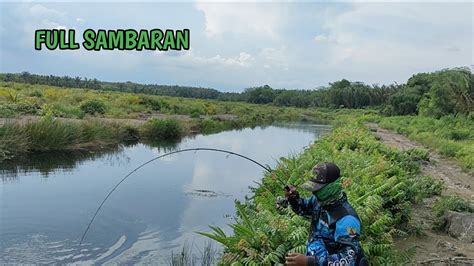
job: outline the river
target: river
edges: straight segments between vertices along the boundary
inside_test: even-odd
[[[153,162],[132,175],[110,197],[97,217],[81,246],[79,241],[85,228],[98,205],[110,189],[127,173],[142,163],[161,154],[178,149],[206,147],[230,150],[247,156],[261,163],[274,167],[280,157],[298,153],[330,129],[327,125],[287,124],[228,131],[210,135],[199,135],[185,138],[177,144],[130,144],[104,152],[39,154],[0,165],[1,180],[0,189],[0,264],[8,263],[111,264],[169,264],[172,253],[177,255],[185,246],[198,256],[209,240],[195,233],[197,231],[209,231],[208,225],[219,225],[229,234],[228,225],[235,215],[234,200],[244,200],[251,186],[263,176],[264,170],[258,166],[235,156],[203,151],[176,154]]]

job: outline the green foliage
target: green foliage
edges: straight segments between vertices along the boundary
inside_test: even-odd
[[[437,217],[442,217],[445,213],[447,210],[459,212],[474,212],[474,208],[471,206],[469,202],[458,196],[452,195],[453,196],[448,196],[442,197],[438,199],[434,206],[434,210]]]
[[[275,207],[276,198],[283,195],[283,186],[287,184],[299,186],[311,177],[311,169],[317,162],[332,161],[339,165],[342,170],[343,186],[350,201],[358,213],[363,225],[361,239],[364,250],[371,263],[378,264],[396,263],[400,258],[394,251],[392,237],[400,233],[410,217],[410,205],[421,198],[440,193],[441,184],[430,184],[431,179],[427,177],[418,177],[421,160],[427,159],[427,152],[420,150],[412,150],[405,152],[399,152],[383,145],[367,130],[352,123],[339,127],[309,147],[301,154],[295,157],[281,158],[278,165],[271,174],[266,174],[258,187],[253,190],[254,194],[243,204],[237,202],[237,221],[231,226],[234,235],[226,236],[220,228],[212,227],[212,233],[200,233],[224,244],[225,252],[220,261],[226,265],[237,262],[245,265],[251,263],[267,265],[284,262],[284,257],[290,250],[304,253],[309,224],[308,220],[296,215],[290,210]],[[308,192],[299,190],[303,196],[309,196]]]
[[[435,214],[437,218],[435,222],[435,228],[440,229],[444,228],[446,222],[444,218],[445,213],[449,210],[449,211],[462,212],[474,212],[474,207],[467,201],[460,197],[456,195],[449,196],[445,196],[438,199],[435,204],[433,208]]]
[[[80,106],[80,108],[84,113],[92,115],[95,115],[96,113],[100,114],[104,114],[106,110],[106,106],[102,101],[96,100],[90,100],[83,102]]]
[[[138,136],[136,128],[131,129],[127,126],[113,123],[104,123],[100,121],[90,120],[75,122],[62,121],[46,114],[40,121],[31,121],[24,123],[7,123],[0,127],[0,161],[11,159],[16,156],[28,153],[28,152],[45,151],[80,150],[85,148],[92,149],[105,145],[115,145],[124,140],[128,140],[133,136]]]
[[[223,121],[219,121],[208,118],[206,118],[200,121],[201,132],[205,134],[207,134],[219,132],[229,128],[230,126],[224,122]]]
[[[152,118],[145,123],[142,128],[142,135],[146,138],[153,140],[175,140],[180,138],[184,134],[183,129],[180,123],[173,119],[165,119],[161,120],[161,119]]]
[[[27,131],[28,138],[31,143],[29,149],[35,151],[54,150],[58,150],[63,148],[64,146],[74,144],[80,137],[80,129],[78,125],[74,124],[69,124],[63,123],[57,120],[41,120],[41,121],[24,124],[24,129],[26,133]]]
[[[10,124],[12,123],[8,123],[0,127],[0,162],[4,160],[10,159],[19,154],[26,153],[28,149],[29,143],[28,137],[25,132],[20,129],[18,125]]]
[[[385,110],[387,114],[396,115],[403,115],[418,114],[438,118],[450,114],[468,114],[474,111],[474,80],[471,72],[469,68],[454,68],[430,73],[423,73],[412,76],[404,86],[390,97]]]
[[[456,116],[445,116],[438,119],[420,116],[407,116],[385,117],[380,119],[380,126],[384,128],[390,129],[402,134],[406,135],[410,138],[431,148],[436,150],[442,155],[456,159],[461,162],[466,169],[474,169],[474,120],[466,116],[460,115]]]

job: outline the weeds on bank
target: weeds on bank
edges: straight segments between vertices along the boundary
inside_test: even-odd
[[[381,118],[380,126],[397,132],[403,134],[416,141],[436,150],[442,155],[456,159],[467,169],[474,170],[474,120],[467,116],[460,116],[446,116],[439,119],[420,116],[407,116],[387,117]]]
[[[421,160],[427,159],[422,151],[399,152],[383,145],[367,130],[361,126],[352,124],[333,129],[333,132],[313,144],[297,157],[281,158],[277,167],[271,174],[267,174],[257,188],[253,188],[253,193],[244,203],[236,202],[237,214],[236,223],[231,225],[234,234],[226,235],[219,227],[211,227],[211,232],[200,233],[221,243],[225,248],[225,252],[220,261],[225,265],[234,263],[246,265],[259,264],[267,265],[284,262],[285,255],[289,252],[297,252],[304,253],[309,224],[308,220],[296,215],[289,209],[278,209],[275,205],[276,198],[283,195],[283,186],[287,184],[300,185],[310,178],[312,168],[317,162],[332,161],[339,165],[342,170],[343,185],[350,201],[358,212],[363,225],[361,239],[364,250],[371,263],[401,263],[404,256],[395,253],[393,247],[393,236],[401,234],[410,220],[410,206],[414,202],[430,195],[440,193],[442,184],[434,184],[430,177],[418,177]],[[310,196],[303,191],[303,196]]]

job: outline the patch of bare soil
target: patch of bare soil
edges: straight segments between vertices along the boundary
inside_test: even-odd
[[[413,213],[413,221],[420,229],[421,236],[417,236],[413,235],[402,238],[396,240],[396,248],[399,250],[404,250],[415,247],[416,253],[413,259],[413,264],[446,265],[474,265],[474,243],[470,240],[454,237],[443,231],[433,230],[436,218],[433,211],[433,207],[436,197],[426,199],[422,202],[414,206]],[[474,199],[474,176],[461,168],[458,163],[450,159],[443,157],[431,150],[430,153],[430,161],[422,166],[422,175],[428,175],[442,180],[445,184],[446,189],[442,195],[457,195],[472,202]],[[382,143],[401,150],[407,150],[413,148],[427,148],[407,138],[407,137],[379,127],[375,124],[368,124],[369,128],[371,128]],[[470,221],[471,226],[474,222]],[[471,230],[470,227],[465,230]]]

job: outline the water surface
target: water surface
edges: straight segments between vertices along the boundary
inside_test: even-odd
[[[250,157],[263,164],[274,166],[279,157],[298,153],[330,128],[325,126],[294,124],[229,131],[211,135],[200,135],[184,139],[180,143],[156,145],[135,144],[100,153],[63,154],[59,153],[36,155],[13,162],[3,163],[0,168],[2,178],[0,192],[0,263],[118,263],[129,264],[142,263],[169,264],[170,253],[178,253],[186,242],[195,251],[202,250],[207,239],[196,234],[195,231],[208,231],[208,224],[217,225],[230,232],[226,224],[231,223],[235,213],[234,199],[243,200],[252,185],[262,177],[263,168],[237,157],[204,151],[176,154],[151,163],[127,179],[109,199],[97,217],[82,246],[78,244],[83,231],[97,206],[109,190],[127,173],[142,163],[156,156],[173,150],[197,147],[206,147],[230,150]],[[201,190],[212,191],[204,193],[196,192]]]

